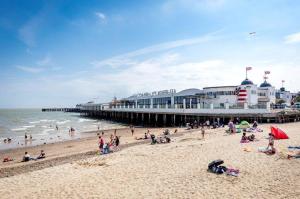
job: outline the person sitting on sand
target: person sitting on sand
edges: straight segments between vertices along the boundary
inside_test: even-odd
[[[33,160],[33,157],[32,159],[26,150],[24,157],[23,155],[23,159],[22,162],[26,162],[32,160]]]
[[[247,137],[245,132],[244,131],[242,138],[241,139],[241,143],[249,142],[248,141],[248,137]]]
[[[255,139],[255,135],[254,134],[250,134],[252,135],[248,136],[248,140],[250,141],[254,141]]]
[[[41,159],[42,159],[46,158],[46,154],[45,154],[44,150],[41,150],[40,154],[36,159],[36,160]]]
[[[153,134],[150,135],[151,139],[151,144],[156,144],[157,142],[156,138],[155,140],[155,135]]]
[[[114,138],[112,134],[110,136],[110,144],[111,146],[114,145]]]
[[[252,126],[255,130],[258,126],[258,125],[257,121],[254,121],[253,126]]]

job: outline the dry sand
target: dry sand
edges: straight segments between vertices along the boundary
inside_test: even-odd
[[[146,144],[129,147],[124,149],[119,152],[101,156],[97,156],[57,166],[0,179],[0,198],[133,198],[263,198],[300,198],[300,159],[288,160],[282,157],[280,153],[270,156],[257,152],[257,148],[261,146],[267,146],[267,136],[269,125],[261,125],[265,132],[256,134],[259,141],[240,145],[241,134],[231,135],[224,135],[224,129],[206,130],[207,134],[204,140],[201,139],[200,131],[194,131],[175,138],[170,144],[152,145]],[[275,147],[281,151],[286,152],[289,145],[300,145],[300,122],[277,125],[286,131],[291,139],[275,141]],[[206,171],[208,163],[216,159],[223,159],[226,166],[241,170],[239,177],[212,174]],[[248,152],[242,150],[246,147],[252,151]]]

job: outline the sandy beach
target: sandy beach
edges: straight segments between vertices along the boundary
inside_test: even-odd
[[[0,178],[0,192],[1,198],[300,198],[300,180],[299,159],[288,159],[281,154],[287,154],[287,146],[299,146],[300,140],[300,123],[275,125],[286,131],[290,139],[286,140],[275,140],[275,146],[279,153],[270,156],[257,151],[258,147],[267,146],[267,137],[270,125],[266,124],[260,126],[265,132],[255,134],[259,141],[244,144],[240,143],[241,134],[229,135],[224,134],[225,128],[212,129],[206,130],[205,140],[201,138],[200,129],[190,131],[181,129],[180,136],[172,137],[172,142],[168,144],[151,145],[146,143],[128,145],[137,142],[130,134],[127,128],[123,133],[122,144],[128,146],[118,152],[107,155],[91,154],[78,156],[80,153],[97,151],[97,137],[75,141],[71,141],[44,146],[48,156],[43,162],[53,158],[53,165],[40,168],[35,171],[26,171],[26,166],[23,173]],[[228,176],[226,174],[218,175],[207,172],[207,164],[216,159],[223,159],[225,166],[240,169],[239,177]],[[12,167],[25,166],[32,163],[10,163],[5,165],[1,162],[1,169]],[[62,156],[69,157],[74,155],[74,159],[55,165],[56,158]],[[24,149],[7,152],[20,157]],[[28,149],[31,154],[39,150],[41,146]],[[150,129],[160,134],[163,129]],[[138,134],[142,135],[145,129],[140,129]],[[243,149],[247,148],[248,152]]]

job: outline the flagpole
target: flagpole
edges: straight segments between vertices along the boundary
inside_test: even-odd
[[[246,66],[246,79],[248,79],[247,76],[247,71],[248,71]]]

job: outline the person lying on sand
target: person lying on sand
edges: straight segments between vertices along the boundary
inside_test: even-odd
[[[145,140],[150,138],[148,136],[146,132],[144,135],[144,137],[140,137],[140,138],[135,137],[136,140]]]
[[[296,151],[298,152],[294,152],[294,154],[288,154],[288,158],[287,156],[288,159],[293,158],[300,158],[300,151]]]
[[[6,162],[13,161],[13,159],[9,157],[5,157],[3,160],[3,162]]]

